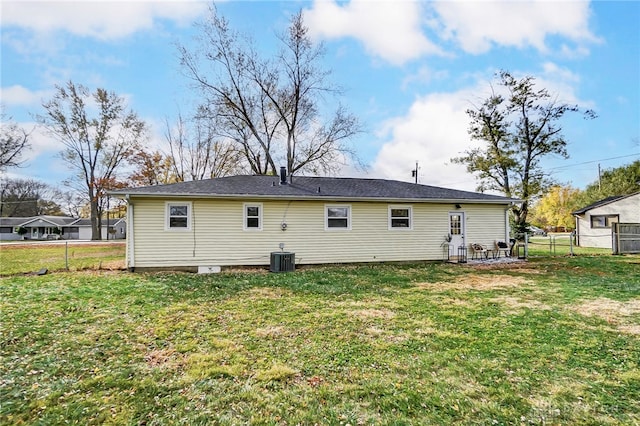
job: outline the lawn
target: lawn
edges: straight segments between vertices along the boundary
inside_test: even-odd
[[[535,259],[515,265],[482,266],[439,264],[376,265],[304,268],[294,273],[272,274],[261,271],[228,272],[214,275],[172,274],[132,274],[116,271],[59,272],[42,276],[11,276],[0,280],[2,311],[0,402],[0,424],[186,424],[261,424],[270,425],[313,424],[639,424],[640,415],[640,256],[582,256]]]
[[[69,242],[67,246],[64,241],[49,244],[37,243],[7,243],[0,245],[0,276],[35,272],[43,268],[53,271],[69,270],[73,271],[89,269],[124,269],[125,241],[118,242],[102,242],[89,244],[85,243]]]

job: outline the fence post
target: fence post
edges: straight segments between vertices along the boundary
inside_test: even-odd
[[[526,260],[528,257],[528,238],[529,236],[527,232],[525,232],[524,237],[525,235],[525,239],[524,256]]]
[[[68,241],[65,241],[65,266],[67,271],[69,270],[68,257]]]
[[[574,232],[576,231],[572,231],[570,235],[569,246],[570,244],[570,256],[574,256],[573,249],[573,242]]]

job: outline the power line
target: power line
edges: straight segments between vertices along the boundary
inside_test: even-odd
[[[597,163],[602,161],[606,161],[618,159],[631,157],[636,156],[640,156],[640,153],[635,153],[637,154],[633,154],[620,156],[608,158],[596,160],[587,161],[585,162],[559,166],[550,168],[547,170],[555,170],[569,168],[577,166],[582,165]]]

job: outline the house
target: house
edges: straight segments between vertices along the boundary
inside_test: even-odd
[[[57,216],[41,215],[30,217],[0,217],[0,241],[23,240],[49,240],[54,239],[77,240],[91,240],[91,223],[90,219],[82,219],[65,216]],[[107,239],[107,233],[110,239],[120,239],[125,238],[126,232],[126,224],[124,218],[113,218],[109,220],[105,219],[102,220],[102,239]],[[21,235],[18,230],[22,227],[27,232]]]
[[[294,253],[296,264],[439,260],[455,254],[459,246],[467,247],[472,242],[494,247],[494,240],[507,240],[509,233],[507,212],[516,199],[390,180],[372,179],[310,177],[287,178],[282,171],[282,176],[235,176],[163,185],[117,190],[109,194],[127,200],[127,265],[129,269],[160,268],[194,270],[202,268],[238,265],[267,265],[270,261],[270,253],[282,250]]]
[[[632,194],[609,197],[591,204],[572,213],[576,221],[576,231],[577,245],[585,247],[612,248],[612,223],[640,223],[640,192]]]
[[[108,219],[102,219],[101,236],[101,240],[122,239],[126,238],[126,223],[125,218],[112,218]],[[82,218],[73,224],[78,227],[78,239],[83,240],[90,240],[92,236],[91,219],[87,218]]]

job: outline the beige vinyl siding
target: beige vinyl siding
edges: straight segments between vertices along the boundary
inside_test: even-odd
[[[471,205],[465,207],[466,231],[465,240],[467,246],[473,243],[485,244],[490,249],[494,248],[495,241],[504,241],[507,239],[506,218],[506,212],[507,206],[503,205]]]
[[[271,251],[279,251],[279,244],[284,243],[284,250],[296,253],[296,264],[424,260],[439,260],[443,258],[442,244],[448,232],[448,212],[452,210],[452,204],[407,203],[412,209],[412,229],[389,229],[389,203],[367,202],[280,201],[259,200],[189,199],[192,204],[192,230],[183,232],[165,231],[165,203],[173,200],[133,199],[135,209],[134,230],[135,267],[189,266],[206,265],[267,265]],[[467,244],[472,236],[480,242],[492,242],[505,236],[504,206],[479,205],[464,207],[467,214]],[[325,205],[349,205],[351,209],[351,230],[325,230]],[[243,210],[245,203],[262,203],[262,230],[243,230]],[[281,230],[282,222],[287,224],[286,232]]]

